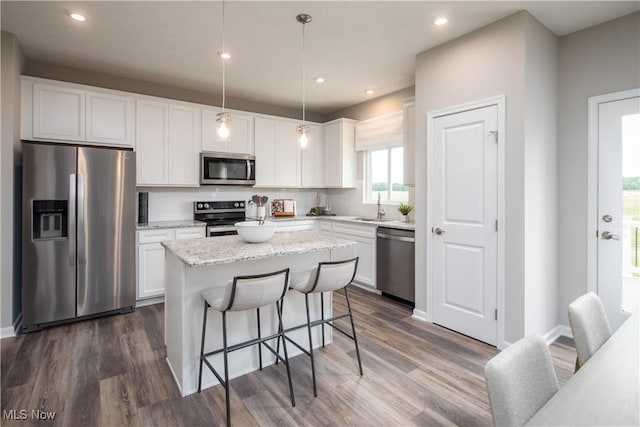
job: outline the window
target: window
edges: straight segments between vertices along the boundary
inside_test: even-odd
[[[364,193],[364,203],[377,203],[378,197],[381,202],[389,204],[396,204],[402,202],[408,202],[408,187],[403,184],[404,169],[403,171],[404,155],[402,146],[394,146],[385,148],[373,149],[365,151],[365,167],[366,175]]]

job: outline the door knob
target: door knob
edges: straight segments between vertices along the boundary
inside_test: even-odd
[[[433,230],[433,234],[434,233],[437,235],[441,235],[446,232],[442,229],[438,227]]]
[[[621,239],[619,235],[616,235],[608,231],[604,231],[601,235],[604,240],[611,240],[611,239],[615,240],[619,240]]]

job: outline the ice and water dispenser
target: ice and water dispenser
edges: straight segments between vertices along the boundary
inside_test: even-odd
[[[49,240],[67,238],[68,234],[67,226],[68,222],[68,200],[34,200],[32,210],[33,240]]]

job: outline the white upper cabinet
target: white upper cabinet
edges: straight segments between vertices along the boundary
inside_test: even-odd
[[[302,150],[302,187],[313,188],[321,188],[325,187],[325,151],[324,128],[320,125],[309,124],[310,130],[310,135],[309,142],[306,148]]]
[[[136,106],[136,120],[137,184],[141,186],[174,186],[195,187],[199,186],[199,156],[201,140],[201,134],[200,109],[186,104],[178,103],[172,104],[153,99],[138,99]]]
[[[33,134],[33,139],[48,139],[74,141],[85,141],[85,91],[74,88],[36,83],[32,86],[33,94],[33,108],[32,112]]]
[[[256,167],[256,186],[277,186],[277,130],[277,121],[261,118],[255,118],[255,145]]]
[[[138,100],[136,104],[136,119],[137,185],[169,185],[169,163],[168,159],[169,153],[169,137],[168,122],[169,104],[150,100]]]
[[[281,121],[277,121],[277,168],[276,173],[278,186],[287,187],[299,187],[301,184],[301,159],[300,150],[297,138],[297,122]]]
[[[233,112],[229,112],[231,117],[230,134],[228,138],[224,140],[218,137],[217,130],[216,115],[223,110],[218,109],[204,108],[202,111],[202,151],[249,154],[255,155],[254,140],[254,120],[253,116]]]
[[[256,166],[256,186],[296,188],[301,186],[301,155],[297,140],[297,121],[280,119],[260,118],[255,118],[255,144]]]
[[[199,109],[179,104],[170,104],[169,109],[169,185],[191,186],[196,187],[199,185],[199,156],[201,140],[201,115]]]
[[[123,96],[90,91],[86,91],[86,141],[107,144],[123,146],[134,146],[134,121],[135,113],[134,109],[135,101],[134,97]]]
[[[404,144],[404,185],[415,185],[415,103],[412,97],[404,103],[403,108],[404,117],[403,126],[404,136],[403,134]]]
[[[135,113],[134,109],[135,99],[133,95],[129,96],[125,93],[97,88],[89,88],[85,86],[28,77],[22,77],[22,94],[21,139],[43,140],[57,142],[86,142],[98,145],[109,145],[127,147],[133,147],[135,143],[134,121]]]
[[[355,129],[355,121],[348,119],[337,119],[324,125],[325,155],[325,186],[331,188],[350,188],[355,187],[356,175]]]

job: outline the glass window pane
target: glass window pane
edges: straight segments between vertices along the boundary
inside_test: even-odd
[[[370,153],[370,160],[371,194],[370,201],[377,201],[379,195],[381,201],[387,201],[388,181],[388,152],[387,148],[382,150],[372,150]]]
[[[408,202],[409,195],[408,192],[408,187],[404,185],[404,158],[403,147],[395,147],[390,150],[391,160],[390,183],[391,181],[391,201]]]

